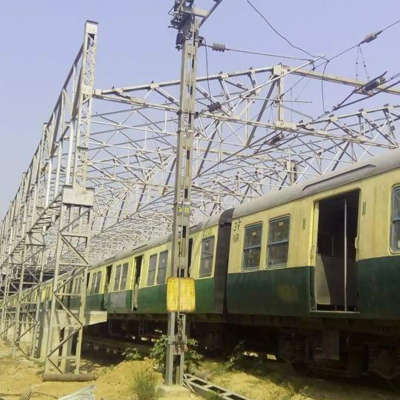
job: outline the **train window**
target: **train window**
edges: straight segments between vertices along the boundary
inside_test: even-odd
[[[160,253],[159,260],[158,269],[157,280],[157,284],[164,284],[165,282],[166,273],[168,260],[168,251],[164,251]]]
[[[392,250],[396,251],[400,251],[400,186],[395,186],[392,191],[392,205],[391,228],[391,246]]]
[[[147,285],[150,286],[154,285],[155,276],[157,264],[157,254],[154,254],[150,256],[149,265],[148,276]]]
[[[100,291],[101,275],[102,274],[100,270],[98,273],[97,271],[97,277],[95,289],[95,293],[99,293]]]
[[[115,278],[114,283],[114,291],[118,291],[119,289],[120,284],[121,270],[121,265],[118,265],[116,268]]]
[[[75,293],[80,294],[81,289],[81,285],[82,279],[81,277],[78,277],[76,281],[76,287],[75,291],[76,289]]]
[[[286,216],[270,220],[269,225],[268,250],[268,266],[284,266],[287,264],[289,243],[289,227],[290,217]]]
[[[95,278],[95,274],[93,273],[90,274],[91,278],[91,284],[88,288],[88,293],[92,293],[94,292]]]
[[[203,239],[202,241],[201,256],[199,276],[204,277],[211,276],[212,270],[213,261],[214,245],[215,238],[214,236]]]
[[[89,274],[91,275],[91,284],[92,285],[88,286],[88,293],[92,293],[93,292],[94,284],[94,275],[93,273]]]
[[[128,272],[128,263],[124,263],[122,267],[122,273],[120,286],[120,290],[124,290],[126,287],[127,278]]]
[[[94,293],[96,293],[97,283],[98,278],[98,274],[96,273],[93,274],[92,283],[92,288],[91,292]]]
[[[92,274],[92,280],[91,289],[90,293],[98,293],[100,284],[100,272],[97,272]]]
[[[257,223],[245,227],[244,242],[243,254],[242,269],[250,269],[259,267],[260,261],[261,247],[262,227],[262,223]]]

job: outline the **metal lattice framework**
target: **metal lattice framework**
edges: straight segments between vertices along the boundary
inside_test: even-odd
[[[242,72],[222,73],[198,79],[196,132],[193,148],[193,184],[192,189],[193,223],[242,202],[262,195],[273,189],[277,189],[327,172],[369,156],[381,150],[397,148],[399,144],[395,128],[398,123],[400,109],[398,105],[375,107],[342,114],[328,114],[319,118],[307,117],[308,102],[285,100],[283,84],[292,85],[301,80],[321,79],[322,75],[310,69],[294,68],[278,65],[268,68],[250,69]],[[99,221],[95,231],[100,231],[99,244],[107,237],[107,243],[114,243],[118,247],[133,245],[163,231],[169,232],[171,223],[177,136],[179,80],[106,90],[95,90],[97,112],[92,117],[91,147],[88,179],[96,190],[96,214]],[[325,75],[324,80],[336,85],[346,85],[343,94],[351,88],[363,87],[364,83]],[[400,94],[400,90],[390,88],[391,97]],[[293,117],[285,121],[285,115]]]
[[[48,122],[43,126],[40,143],[0,226],[0,301],[2,300],[0,335],[15,325],[14,345],[18,348],[19,341],[26,332],[37,328],[39,301],[21,290],[29,287],[31,295],[43,279],[76,269],[84,282],[88,264],[105,258],[124,248],[128,248],[171,231],[172,226],[177,134],[179,115],[179,80],[107,89],[95,89],[94,83],[97,25],[87,22],[83,44],[66,80]],[[314,61],[296,67],[278,65],[235,72],[224,72],[197,78],[195,132],[193,145],[192,218],[193,225],[208,216],[276,189],[317,176],[367,157],[380,151],[399,148],[400,104],[396,103],[400,91],[392,84],[383,84],[367,91],[365,82],[319,73]],[[325,87],[325,97],[337,103],[351,93],[354,99],[363,101],[341,105],[336,111],[319,116],[321,97],[321,80]],[[74,314],[78,326],[71,333],[81,335],[82,308]],[[53,312],[63,287],[54,285]],[[61,361],[54,361],[55,348],[48,350],[48,360],[59,368]],[[6,306],[7,299],[16,292],[20,303]],[[84,298],[84,292],[75,294]],[[66,342],[70,335],[64,332]]]

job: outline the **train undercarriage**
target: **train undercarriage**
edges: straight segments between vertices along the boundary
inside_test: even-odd
[[[209,355],[230,356],[240,342],[246,351],[261,355],[274,355],[276,359],[290,363],[295,369],[302,373],[312,373],[352,378],[356,378],[373,373],[386,380],[397,380],[400,376],[400,325],[398,321],[374,321],[343,319],[338,320],[317,318],[303,319],[288,317],[234,316],[224,321],[217,315],[200,318],[189,318],[188,329],[189,337],[196,339],[202,352]],[[111,338],[129,341],[134,345],[145,342],[149,343],[166,333],[167,323],[166,316],[154,315],[141,316],[128,314],[110,315],[106,323],[87,327],[88,335],[100,338]]]

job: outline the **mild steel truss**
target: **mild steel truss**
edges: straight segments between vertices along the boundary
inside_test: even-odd
[[[107,89],[94,89],[94,82],[97,24],[87,22],[85,30],[84,41],[65,82],[48,122],[44,124],[40,143],[0,226],[0,299],[2,303],[0,333],[7,332],[10,326],[18,327],[12,339],[16,348],[26,331],[35,331],[32,321],[37,312],[37,298],[21,295],[22,289],[31,288],[32,294],[41,280],[54,276],[52,313],[61,306],[61,296],[74,295],[82,299],[79,308],[71,311],[77,320],[71,332],[64,332],[65,343],[50,344],[47,367],[63,372],[67,357],[75,357],[74,365],[79,367],[79,349],[71,356],[67,339],[74,335],[81,343],[82,319],[86,285],[82,285],[81,292],[68,292],[67,283],[57,279],[64,271],[76,271],[84,280],[88,264],[107,257],[122,249],[132,247],[172,230],[174,187],[179,106],[179,80]],[[395,80],[364,82],[320,73],[322,61],[311,61],[298,66],[278,65],[235,72],[225,72],[197,78],[193,150],[192,223],[196,223],[208,216],[276,189],[319,175],[365,158],[378,152],[399,147],[399,132],[400,106],[396,99],[400,93]],[[321,93],[330,104],[329,112],[321,112]],[[65,356],[62,360],[54,358],[60,345]],[[77,215],[81,220],[81,229],[72,223]],[[86,200],[93,195],[93,206]],[[69,234],[67,226],[74,226]],[[89,240],[92,236],[90,255]]]
[[[396,129],[400,114],[400,105],[387,105],[400,91],[392,86],[384,85],[367,94],[370,108],[350,110],[346,113],[325,113],[318,117],[312,117],[320,107],[320,91],[321,79],[338,100],[353,91],[357,99],[362,95],[363,82],[318,73],[311,62],[300,67],[275,66],[198,78],[195,132],[193,147],[193,180],[192,185],[193,223],[244,201],[263,195],[269,191],[317,176],[367,157],[379,151],[398,147],[399,139]],[[171,226],[179,103],[179,80],[95,91],[96,111],[92,117],[92,130],[90,139],[88,179],[96,190],[95,211],[97,217],[95,231],[102,232],[95,240],[97,251],[95,257],[101,258],[110,255],[101,250],[101,243],[105,240],[119,248],[133,246],[157,233],[171,231]],[[372,102],[377,94],[386,100],[383,107]]]
[[[47,319],[46,335],[42,339],[41,348],[45,348],[45,373],[64,372],[73,368],[75,373],[79,373],[82,336],[85,314],[86,285],[81,285],[77,293],[66,293],[67,281],[59,281],[59,276],[65,271],[71,272],[73,278],[82,280],[86,278],[88,266],[88,253],[92,222],[93,191],[88,189],[86,180],[92,99],[94,87],[95,57],[97,45],[97,24],[89,21],[85,25],[83,43],[71,68],[49,120],[43,127],[41,140],[28,169],[24,175],[17,193],[1,225],[0,267],[3,283],[0,289],[2,296],[1,333],[12,341],[14,353],[18,347],[22,351],[21,341],[29,332],[32,336],[30,354],[36,355],[38,330],[38,314],[48,312],[41,305],[41,294],[38,289],[45,276],[53,278],[50,294],[51,307]],[[77,297],[80,301],[62,303],[61,296]],[[69,322],[68,328],[59,323],[62,319]],[[60,316],[57,311],[60,307],[64,313]]]

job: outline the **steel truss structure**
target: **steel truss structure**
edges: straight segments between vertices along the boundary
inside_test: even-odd
[[[81,341],[85,315],[86,285],[81,283],[79,291],[73,292],[68,281],[59,281],[59,275],[66,271],[73,271],[73,278],[79,276],[82,282],[86,282],[89,242],[91,231],[91,219],[93,204],[93,191],[87,188],[87,173],[91,110],[94,86],[95,58],[97,42],[97,23],[87,22],[85,26],[84,40],[68,76],[49,120],[44,126],[41,140],[28,169],[24,175],[18,191],[2,223],[1,254],[1,268],[4,281],[2,288],[4,301],[13,293],[18,294],[15,304],[2,307],[1,333],[6,334],[13,327],[12,342],[14,355],[17,349],[25,351],[20,342],[29,332],[33,332],[30,353],[34,356],[38,346],[37,335],[41,300],[37,287],[43,280],[44,274],[50,274],[53,280],[49,326],[46,335],[47,339],[45,372],[65,372],[71,364],[79,372]],[[75,296],[80,298],[79,305],[76,310],[70,310],[62,303],[62,296]],[[61,330],[56,311],[61,306],[72,322]],[[72,344],[75,339],[74,350]]]
[[[37,335],[41,301],[36,291],[44,280],[54,278],[45,372],[79,371],[80,349],[85,316],[87,266],[119,251],[172,231],[179,105],[179,80],[107,89],[94,88],[97,23],[86,22],[83,42],[48,121],[43,127],[41,139],[0,227],[0,301],[2,301],[0,335],[11,340],[14,350],[26,350],[21,344],[23,337],[31,336],[30,355],[37,355]],[[400,92],[394,85],[382,83],[371,88],[364,82],[318,72],[318,61],[310,61],[296,67],[281,64],[235,72],[223,72],[197,78],[194,130],[192,150],[192,224],[237,204],[263,195],[270,191],[323,174],[381,151],[399,147],[400,104],[395,101]],[[326,98],[339,104],[335,111],[316,116],[320,109],[322,81]],[[56,314],[61,308],[72,321],[69,327],[58,331]],[[68,309],[61,300],[63,296],[78,297],[79,308]],[[81,284],[72,287],[71,280],[59,280],[60,274],[72,270],[74,279],[79,277]],[[350,93],[357,102],[340,103]]]

